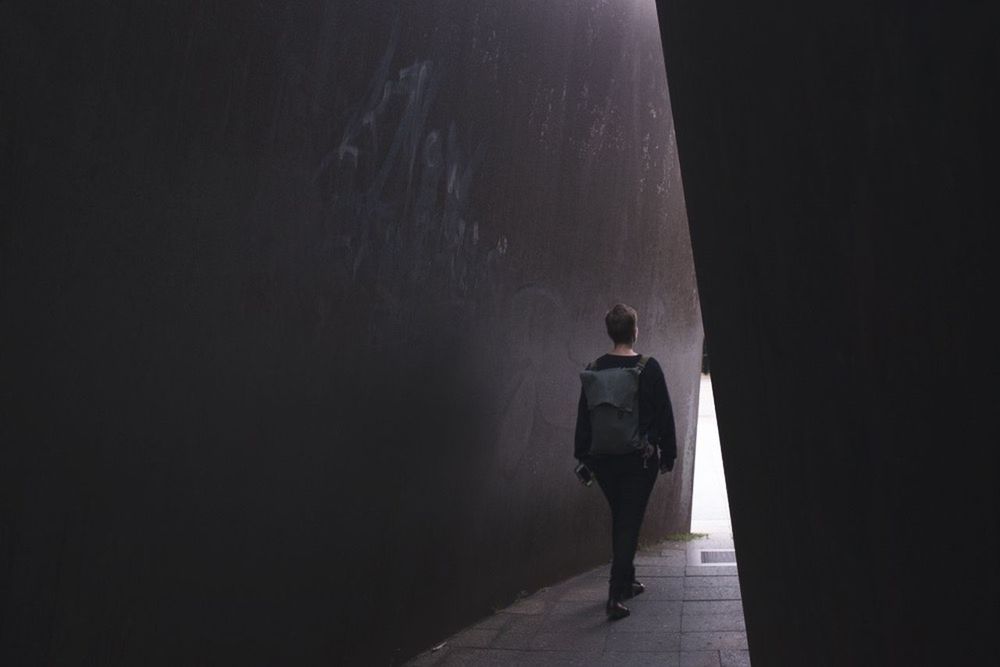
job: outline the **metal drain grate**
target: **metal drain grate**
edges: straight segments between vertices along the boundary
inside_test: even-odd
[[[734,550],[711,550],[707,549],[700,551],[701,557],[701,564],[706,565],[724,565],[736,563],[736,555]]]

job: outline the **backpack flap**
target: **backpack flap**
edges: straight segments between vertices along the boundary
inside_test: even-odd
[[[638,433],[638,403],[637,399],[640,368],[612,368],[599,371],[587,370],[580,373],[584,393],[590,414],[591,428],[591,454],[606,455],[619,455],[636,451],[642,445]]]
[[[636,408],[636,400],[638,388],[638,378],[641,371],[635,368],[612,368],[599,371],[587,370],[581,372],[580,376],[589,411],[600,405],[605,404],[630,413]]]

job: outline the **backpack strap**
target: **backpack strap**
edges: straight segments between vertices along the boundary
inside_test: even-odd
[[[636,366],[638,369],[640,374],[642,373],[650,357],[646,355],[640,355],[640,359]],[[596,364],[596,361],[587,364],[584,370],[593,370]]]
[[[641,355],[638,363],[636,367],[639,371],[640,375],[642,373],[650,357],[646,355]]]

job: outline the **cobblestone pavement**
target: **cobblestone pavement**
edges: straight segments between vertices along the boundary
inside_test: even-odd
[[[702,565],[702,549],[723,558],[733,547],[730,533],[687,542],[666,542],[642,550],[636,557],[636,577],[647,586],[645,593],[627,603],[633,615],[615,622],[606,620],[604,609],[607,593],[608,566],[598,568],[533,594],[449,638],[440,649],[426,652],[406,664],[414,666],[441,665],[650,665],[693,667],[744,667],[750,665],[736,566],[732,564]]]

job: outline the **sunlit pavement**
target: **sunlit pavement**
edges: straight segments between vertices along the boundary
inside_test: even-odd
[[[750,666],[736,565],[723,562],[731,559],[732,539],[710,379],[702,378],[691,532],[711,533],[710,537],[686,542],[665,542],[642,550],[636,557],[636,577],[648,586],[644,594],[627,602],[633,615],[617,622],[605,620],[608,569],[606,565],[542,590],[460,632],[407,664],[415,665],[652,665],[694,667],[741,667]],[[723,563],[704,564],[702,560],[719,560]]]
[[[699,399],[699,416],[697,433],[692,508],[692,533],[710,533],[713,538],[731,538],[732,531],[722,459],[711,379],[706,375],[702,375]]]

